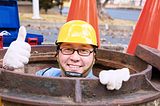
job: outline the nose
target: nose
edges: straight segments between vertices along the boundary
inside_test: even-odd
[[[74,52],[70,57],[71,60],[74,61],[79,61],[80,60],[80,56],[77,51],[74,51]]]

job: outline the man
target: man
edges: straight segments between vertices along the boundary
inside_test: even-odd
[[[92,68],[95,62],[95,60],[97,52],[98,44],[97,46],[96,34],[94,29],[91,25],[86,22],[78,20],[75,20],[68,22],[62,26],[61,30],[60,30],[58,38],[56,42],[57,48],[57,60],[59,64],[60,69],[54,68],[50,68],[38,71],[35,75],[51,76],[56,77],[60,76],[63,77],[78,77],[93,78],[97,77],[92,74]],[[19,33],[19,35],[17,41],[16,41],[12,43],[4,57],[3,62],[3,67],[7,69],[13,70],[14,69],[23,68],[24,64],[28,64],[28,59],[30,55],[30,46],[26,43],[24,41],[25,38],[24,35],[26,35],[25,28],[21,26]],[[120,89],[123,81],[127,81],[128,80],[130,76],[129,70],[128,68],[124,68],[122,69],[105,71],[101,71],[99,75],[100,81],[101,83],[105,85],[107,84],[107,89],[112,90],[116,89],[116,90]],[[17,47],[19,45],[23,45],[23,47]],[[21,35],[23,35],[23,37],[19,37]],[[19,49],[15,50],[16,46],[17,48]],[[13,54],[17,54],[18,55],[13,55]]]

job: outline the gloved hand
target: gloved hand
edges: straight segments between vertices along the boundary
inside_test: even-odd
[[[30,55],[31,47],[28,43],[25,42],[26,32],[26,30],[24,26],[21,26],[19,30],[18,36],[16,41],[13,41],[10,45],[5,55],[4,54],[3,63],[3,68],[10,70],[19,69],[23,68],[25,63],[26,64],[27,64],[29,60]]]
[[[106,71],[104,70],[99,73],[99,77],[101,84],[106,85],[106,88],[109,90],[115,90],[113,89],[119,90],[121,88],[123,80],[124,81],[128,81],[130,77],[130,73],[128,68],[121,68],[123,69],[111,70]]]

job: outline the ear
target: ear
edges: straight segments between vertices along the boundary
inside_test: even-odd
[[[53,57],[56,57],[58,63],[59,60],[58,59],[59,51],[57,49],[55,56]]]
[[[96,59],[97,61],[96,57],[96,53],[94,53],[93,58],[94,58],[93,62],[94,60],[93,64],[94,66]]]
[[[93,64],[94,66],[95,63],[95,58]]]
[[[59,54],[60,45],[59,44],[56,48],[56,53],[54,57],[55,57],[59,58],[57,57]]]
[[[93,55],[94,55],[94,63],[95,65],[95,61],[97,60],[97,57],[96,57],[98,53],[98,51],[96,50]]]

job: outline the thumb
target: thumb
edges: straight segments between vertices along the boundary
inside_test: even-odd
[[[105,85],[108,84],[109,78],[109,74],[108,76],[109,72],[107,71],[103,70],[99,73],[99,77],[101,84]]]
[[[21,26],[19,29],[18,38],[17,36],[17,41],[19,41],[24,42],[26,37],[26,30],[24,26]]]

